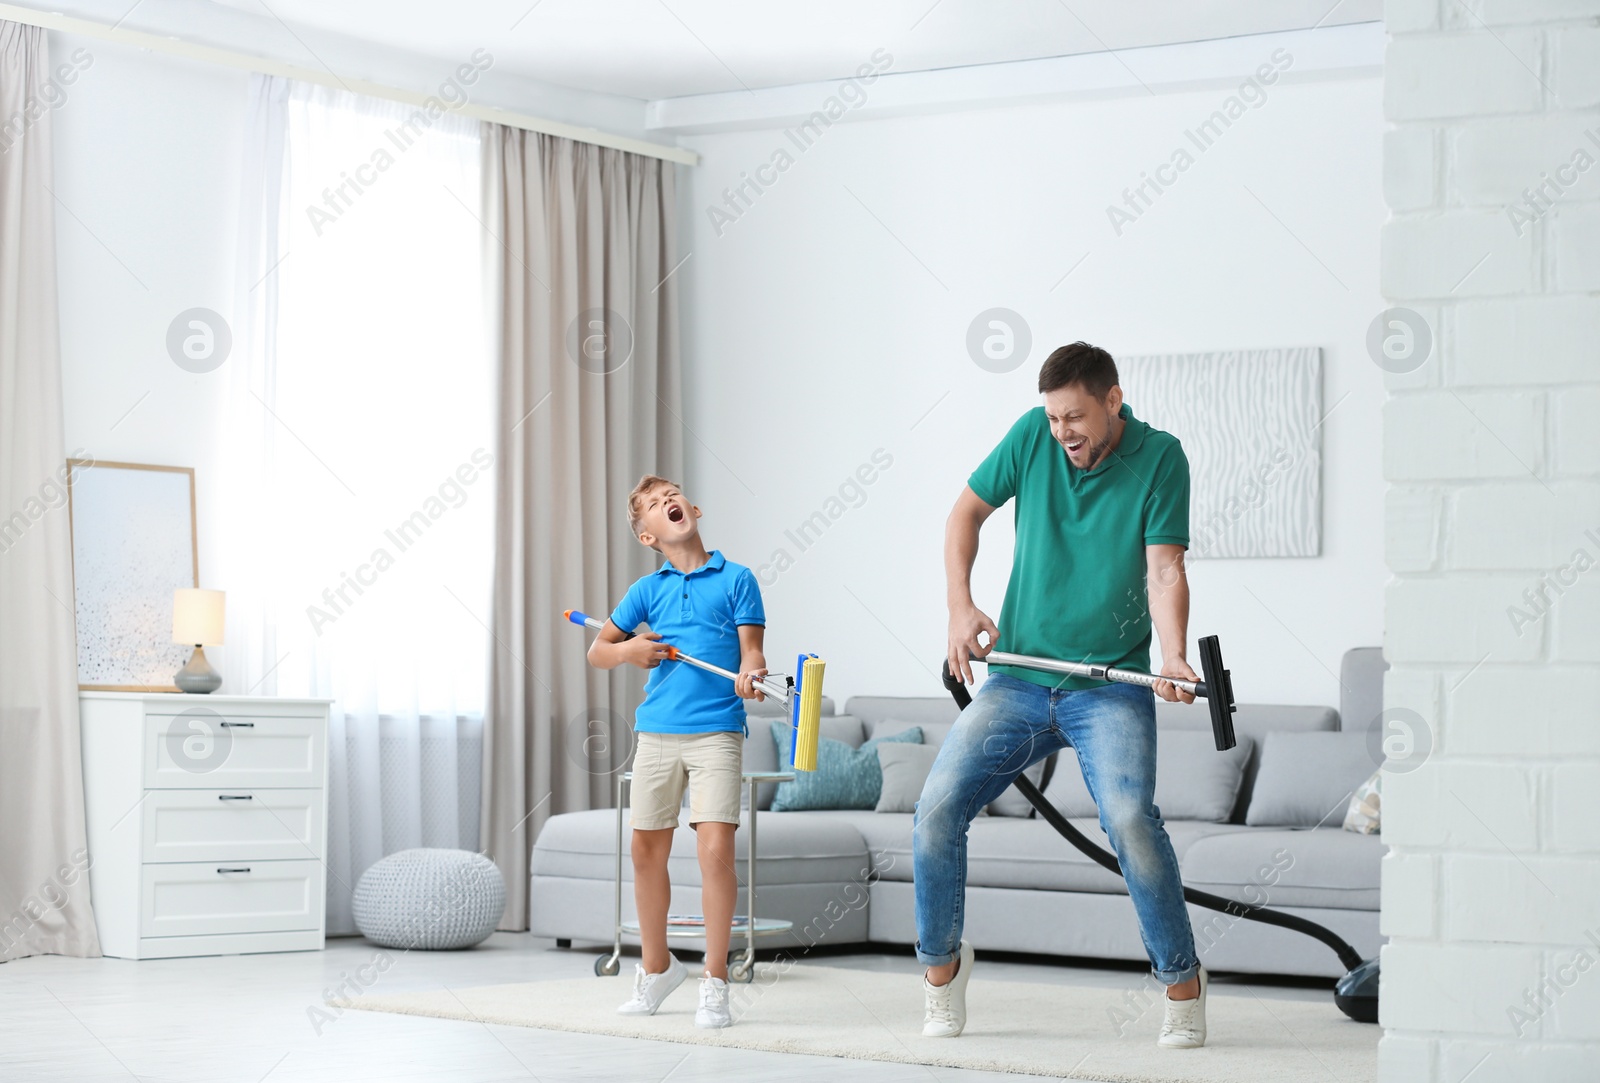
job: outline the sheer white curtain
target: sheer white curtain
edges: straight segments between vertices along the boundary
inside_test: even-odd
[[[254,82],[242,223],[238,343],[233,375],[228,527],[229,645],[225,691],[332,697],[328,931],[353,932],[348,899],[362,872],[381,855],[415,845],[478,849],[482,724],[488,664],[493,508],[492,369],[486,333],[480,124],[452,115],[259,76]]]

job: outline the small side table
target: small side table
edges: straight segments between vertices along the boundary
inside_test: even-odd
[[[742,930],[746,941],[743,957],[729,966],[729,980],[745,983],[753,981],[756,938],[791,931],[793,922],[785,920],[755,918],[757,831],[757,787],[759,783],[792,781],[796,776],[790,771],[744,772],[742,777],[748,792],[749,825],[746,884],[747,905]],[[639,922],[622,920],[623,884],[624,793],[632,779],[632,772],[623,772],[617,778],[617,797],[614,947],[612,953],[597,957],[594,968],[597,976],[613,976],[619,974],[623,934],[639,934]],[[689,924],[668,924],[667,937],[704,937],[704,918],[697,915],[697,920]],[[741,927],[736,917],[733,931],[737,934]]]

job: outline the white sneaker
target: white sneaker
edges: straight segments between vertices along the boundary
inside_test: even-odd
[[[1164,1048],[1197,1048],[1204,1045],[1207,1034],[1205,1009],[1208,981],[1207,972],[1202,968],[1198,971],[1199,983],[1199,995],[1193,999],[1181,1000],[1166,999],[1165,1016],[1157,1045]]]
[[[962,1034],[966,1021],[965,991],[975,959],[974,950],[967,941],[961,940],[958,950],[958,970],[950,981],[942,986],[933,986],[924,976],[925,1015],[922,1033],[924,1037],[954,1037]]]
[[[701,979],[699,991],[699,1005],[695,1018],[695,1026],[703,1028],[719,1028],[731,1025],[731,1018],[729,1006],[729,985],[727,981],[709,976],[705,976]]]
[[[654,974],[647,973],[642,963],[637,965],[632,997],[617,1009],[618,1013],[630,1015],[653,1015],[667,996],[683,982],[687,975],[686,968],[669,952],[669,964],[666,971]]]

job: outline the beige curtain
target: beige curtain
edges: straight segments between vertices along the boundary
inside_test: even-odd
[[[46,953],[97,957],[99,948],[89,897],[77,689],[70,530],[66,498],[61,376],[58,343],[50,123],[58,91],[50,84],[46,35],[42,29],[0,21],[0,518],[0,826],[0,960]]]
[[[655,568],[651,553],[635,541],[626,521],[625,496],[645,471],[680,477],[683,445],[677,336],[674,167],[668,162],[491,124],[485,138],[488,229],[501,243],[491,252],[498,286],[497,508],[491,678],[485,739],[483,844],[505,876],[508,904],[501,928],[526,930],[530,851],[541,824],[552,814],[611,805],[616,775],[632,750],[632,716],[644,684],[637,672],[592,670],[584,661],[590,635],[564,622],[561,611],[575,607],[603,617],[633,580]]]

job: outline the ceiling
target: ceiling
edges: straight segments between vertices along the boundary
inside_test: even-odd
[[[495,68],[558,86],[649,100],[846,78],[878,49],[888,50],[896,72],[938,69],[1380,20],[1383,0],[781,0],[287,0],[211,0],[216,4],[300,28],[346,36],[411,53],[456,63],[482,47],[494,55]]]

